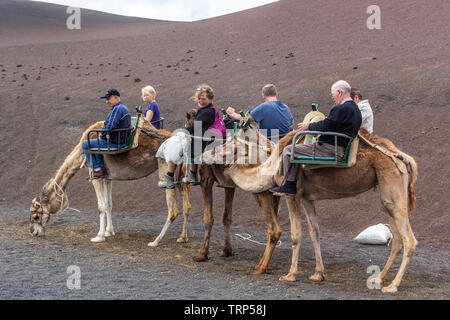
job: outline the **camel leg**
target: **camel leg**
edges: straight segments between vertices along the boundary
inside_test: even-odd
[[[266,191],[261,193],[255,194],[258,202],[261,208],[267,224],[268,225],[267,238],[267,242],[265,251],[258,265],[256,265],[252,274],[261,274],[266,273],[271,257],[281,235],[282,231],[277,218],[280,197],[273,196],[269,191]]]
[[[403,246],[403,258],[399,269],[393,281],[387,286],[382,288],[382,292],[396,292],[417,245],[417,241],[415,238],[410,225],[408,216],[407,177],[403,177],[396,171],[399,183],[393,183],[392,174],[389,177],[389,181],[377,173],[380,185],[381,197],[382,202],[385,209],[392,218],[394,234],[400,238]],[[375,281],[381,281],[388,271],[400,250],[399,249],[399,244],[395,243],[395,249],[393,244],[391,254],[385,267],[379,276],[379,279],[375,278]]]
[[[390,219],[390,227],[393,237],[391,243],[391,250],[390,255],[387,262],[385,266],[378,276],[372,279],[371,282],[375,284],[377,283],[381,285],[382,281],[383,281],[395,260],[403,248],[403,246],[401,236],[397,229],[395,225],[395,223],[391,217]]]
[[[104,183],[106,192],[105,198],[107,199],[108,204],[106,214],[106,220],[107,222],[105,236],[106,237],[114,236],[115,234],[113,225],[112,220],[112,180],[108,180],[106,178]]]
[[[232,206],[235,192],[235,188],[225,188],[225,202],[222,219],[225,231],[225,241],[224,246],[221,253],[220,252],[220,257],[228,257],[233,255],[230,234],[230,228],[232,221]]]
[[[176,218],[178,215],[178,210],[176,202],[176,189],[166,189],[166,199],[168,210],[168,215],[165,223],[160,233],[154,241],[148,243],[149,248],[150,247],[156,247],[165,235],[168,229],[172,223]]]
[[[292,250],[292,255],[291,266],[288,274],[279,278],[281,281],[292,282],[296,281],[296,276],[298,273],[298,269],[299,251],[301,243],[302,231],[301,221],[300,202],[300,198],[297,194],[297,196],[286,196],[285,198],[289,213],[290,223],[291,228]]]
[[[108,207],[109,205],[107,190],[107,186],[105,180],[106,179],[93,179],[92,182],[97,196],[99,216],[100,218],[100,227],[97,236],[91,239],[91,242],[101,242],[105,241],[106,225],[106,215],[109,209]]]
[[[192,207],[190,202],[189,199],[189,186],[183,185],[182,185],[180,189],[181,194],[182,198],[182,209],[184,221],[183,222],[182,232],[180,236],[177,240],[177,242],[182,243],[188,242],[188,223],[189,213]]]
[[[204,203],[204,213],[203,220],[205,231],[203,246],[202,247],[197,255],[193,257],[193,260],[197,262],[205,261],[208,259],[210,238],[212,228],[214,221],[212,209],[213,199],[213,195],[212,190],[213,184],[202,183],[201,187]]]
[[[314,201],[302,199],[303,211],[305,214],[308,225],[310,235],[313,245],[315,253],[316,265],[315,269],[315,273],[309,277],[310,280],[315,281],[325,281],[324,267],[321,254],[320,241],[320,232],[319,227],[318,220],[315,208]]]

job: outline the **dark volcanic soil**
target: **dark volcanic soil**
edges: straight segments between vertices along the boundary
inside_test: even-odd
[[[308,278],[314,271],[315,264],[313,248],[308,236],[304,236],[299,263],[300,272],[295,283],[284,283],[277,279],[289,271],[291,256],[291,243],[289,231],[283,234],[275,251],[267,274],[255,276],[250,273],[261,257],[264,250],[265,234],[264,230],[248,227],[236,226],[232,228],[232,240],[234,255],[225,259],[218,256],[224,238],[223,229],[218,226],[213,229],[210,258],[207,262],[197,263],[191,259],[200,249],[203,236],[203,226],[198,223],[190,224],[190,243],[175,243],[181,229],[182,219],[178,218],[158,248],[149,248],[146,244],[157,236],[165,220],[164,214],[130,216],[122,213],[115,214],[113,219],[117,235],[103,243],[97,244],[90,243],[89,239],[95,236],[98,228],[97,214],[93,212],[66,212],[50,225],[45,238],[34,238],[28,234],[28,224],[23,219],[23,209],[0,207],[1,214],[0,227],[3,231],[0,235],[0,299],[140,299],[237,300],[346,299],[449,299],[449,251],[445,249],[436,250],[419,248],[415,253],[397,293],[387,294],[375,289],[368,289],[366,281],[373,274],[366,271],[372,265],[382,268],[388,257],[390,248],[383,246],[372,246],[360,245],[348,238],[336,238],[322,239],[321,243],[327,281],[319,283],[311,282]],[[80,289],[68,289],[67,282],[73,272],[67,269],[72,265],[80,268]],[[388,281],[392,281],[400,263],[399,257],[388,276]]]
[[[296,122],[301,121],[313,102],[319,103],[321,111],[327,113],[332,106],[328,91],[333,82],[342,78],[361,89],[364,98],[369,99],[375,115],[374,132],[393,141],[400,149],[414,157],[419,166],[419,178],[416,186],[417,206],[410,214],[410,221],[421,250],[447,250],[449,245],[450,168],[449,164],[450,86],[450,48],[448,16],[450,5],[446,0],[426,2],[417,0],[377,1],[381,11],[381,30],[369,30],[366,26],[368,1],[341,1],[337,12],[334,1],[283,0],[269,5],[226,16],[190,23],[176,23],[118,17],[82,10],[82,29],[77,31],[65,30],[65,7],[36,3],[32,5],[8,1],[2,2],[0,40],[0,202],[2,206],[0,235],[7,245],[0,248],[20,248],[29,254],[17,260],[35,259],[28,242],[57,247],[69,255],[66,245],[49,236],[46,240],[31,240],[24,235],[11,238],[15,233],[4,229],[14,220],[13,231],[26,226],[30,201],[53,175],[89,125],[106,117],[108,109],[99,97],[109,88],[116,87],[131,110],[141,104],[140,89],[149,83],[156,88],[166,129],[173,130],[182,126],[185,112],[196,105],[190,99],[198,83],[209,83],[216,91],[215,103],[219,108],[233,106],[238,109],[250,109],[261,103],[260,90],[265,83],[276,83],[282,100],[290,106]],[[326,238],[348,239],[343,242],[333,242],[334,247],[349,259],[362,262],[352,255],[359,251],[347,248],[350,239],[370,225],[387,222],[376,190],[348,199],[318,202],[317,206],[322,234]],[[135,218],[149,221],[145,231],[154,234],[159,227],[149,224],[153,216],[164,216],[166,204],[163,192],[158,189],[156,174],[137,181],[114,183],[114,213],[122,213],[127,223]],[[86,171],[82,170],[69,182],[68,191],[71,206],[81,210],[81,221],[89,218],[92,223],[85,232],[96,229],[97,217],[84,214],[96,210],[96,200],[92,186],[85,179]],[[263,233],[266,226],[253,198],[243,191],[236,191],[232,225],[243,230],[251,227]],[[200,190],[195,189],[190,193],[194,208],[192,217],[196,224],[202,220]],[[414,275],[409,268],[406,276],[411,280],[441,275],[418,268]],[[279,287],[278,277],[286,270],[290,254],[287,249],[280,259],[284,266],[270,277]],[[214,189],[217,225],[223,202],[223,190]],[[82,237],[92,257],[111,244],[91,246],[86,233]],[[288,214],[283,200],[280,220],[283,230],[289,230]],[[62,228],[74,228],[73,238],[80,229],[55,217],[51,220]],[[366,265],[357,267],[359,286],[364,287]],[[245,275],[260,254],[249,249],[252,255],[247,267],[239,266]],[[189,256],[200,244],[195,242],[188,245]],[[165,241],[178,254],[172,238]],[[359,297],[376,297],[362,290]],[[105,254],[117,258],[119,254],[111,250]],[[146,234],[138,246],[146,247]],[[328,282],[313,288],[326,288]],[[65,216],[79,217],[68,211]],[[124,226],[124,232],[134,232]],[[415,255],[412,264],[419,263]],[[48,253],[39,251],[37,257]],[[43,19],[30,18],[37,15]]]

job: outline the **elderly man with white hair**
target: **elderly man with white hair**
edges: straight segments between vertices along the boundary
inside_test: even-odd
[[[311,131],[334,132],[341,133],[352,137],[356,137],[361,126],[362,120],[362,116],[357,104],[350,98],[351,88],[347,81],[340,80],[333,84],[331,88],[331,95],[336,105],[331,110],[327,118],[322,121],[311,123],[299,123],[297,128],[303,131]],[[300,165],[295,163],[290,163],[292,145],[290,145],[284,148],[282,156],[282,162],[280,168],[280,175],[285,177],[285,181],[283,185],[269,190],[278,194],[296,194],[297,190],[296,186],[299,173]],[[315,155],[319,157],[334,157],[335,153],[334,137],[322,135],[315,145],[316,151]],[[294,149],[295,156],[312,156],[313,144],[297,144]],[[348,139],[337,137],[337,148],[338,158],[342,159]]]

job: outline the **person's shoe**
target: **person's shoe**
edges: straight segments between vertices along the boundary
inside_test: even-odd
[[[92,175],[92,179],[97,179],[104,178],[106,175],[106,171],[105,169],[101,169],[98,171],[93,171]]]
[[[297,189],[296,187],[297,181],[286,181],[284,184],[279,187],[275,187],[268,190],[273,193],[275,193],[273,194],[279,196],[290,195],[294,195],[297,193]]]
[[[186,184],[195,185],[199,185],[201,183],[198,177],[197,173],[194,173],[189,170],[188,176],[187,177],[183,177],[182,182]]]
[[[173,189],[175,188],[174,179],[174,177],[167,174],[165,174],[164,179],[163,181],[159,181],[158,184],[158,185],[160,188]]]

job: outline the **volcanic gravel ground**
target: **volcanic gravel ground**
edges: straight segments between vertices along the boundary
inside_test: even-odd
[[[250,273],[264,252],[265,230],[239,226],[232,226],[232,240],[234,256],[226,258],[218,257],[224,236],[222,225],[216,225],[213,229],[209,261],[198,264],[191,259],[201,246],[203,235],[203,225],[196,223],[189,223],[189,243],[175,243],[182,226],[182,217],[177,218],[158,248],[149,248],[146,244],[157,236],[165,220],[165,213],[151,217],[147,215],[128,216],[115,213],[113,217],[116,235],[103,243],[94,244],[89,241],[98,231],[98,215],[94,213],[67,211],[62,216],[53,216],[44,238],[33,238],[28,232],[27,209],[1,206],[0,231],[0,299],[187,299],[191,300],[226,299],[275,300],[298,299],[449,299],[449,249],[417,248],[397,293],[387,294],[375,289],[368,289],[366,282],[371,273],[366,272],[370,265],[384,266],[390,251],[389,247],[360,245],[349,238],[336,238],[328,237],[321,242],[327,280],[317,284],[307,278],[313,273],[315,264],[313,249],[307,231],[303,237],[299,264],[300,272],[295,283],[286,283],[278,280],[280,276],[286,274],[289,269],[291,257],[291,243],[289,231],[283,232],[278,246],[275,251],[267,275],[251,275]],[[67,282],[74,272],[67,268],[74,265],[80,267],[80,289],[68,289]],[[399,257],[388,275],[389,282],[393,279],[401,260]]]

